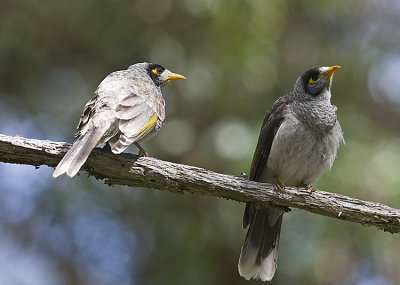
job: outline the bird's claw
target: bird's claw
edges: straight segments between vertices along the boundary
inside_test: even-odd
[[[283,191],[285,187],[285,185],[279,181],[277,177],[275,177],[273,178],[273,182],[272,184],[275,190],[279,192],[283,192]]]
[[[149,156],[147,152],[145,151],[143,147],[142,147],[136,142],[134,143],[139,150],[138,156],[141,157],[147,157]]]
[[[307,185],[307,189],[311,191],[312,192],[314,192],[318,190],[318,189],[310,185]]]
[[[314,192],[318,190],[318,189],[308,184],[300,183],[298,186],[298,187],[305,188],[312,192]]]

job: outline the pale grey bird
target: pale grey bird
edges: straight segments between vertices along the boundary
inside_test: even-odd
[[[272,183],[277,191],[282,191],[285,186],[297,186],[313,188],[309,185],[315,183],[322,173],[331,167],[335,159],[338,147],[344,141],[342,131],[336,115],[337,107],[331,104],[331,86],[333,73],[341,66],[315,68],[308,70],[297,79],[293,91],[279,98],[266,113],[253,159],[249,179],[255,181]],[[249,227],[241,252],[238,268],[241,276],[248,280],[252,278],[268,281],[272,280],[276,269],[280,232],[284,210],[278,207],[263,207],[249,203],[246,206],[243,218],[243,229]]]
[[[165,121],[165,104],[160,87],[176,79],[186,79],[184,76],[171,72],[160,65],[149,63],[138,63],[130,66],[127,70],[116,71],[110,74],[102,81],[94,93],[93,97],[85,106],[75,133],[73,145],[60,162],[53,173],[53,177],[57,177],[65,173],[72,178],[77,173],[85,162],[93,148],[100,142],[107,142],[114,137],[118,140],[111,148],[113,153],[118,154],[122,152],[133,143],[140,149],[140,155],[148,155],[137,142],[150,136],[159,130]]]

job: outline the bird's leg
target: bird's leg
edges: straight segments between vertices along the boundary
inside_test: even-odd
[[[134,142],[135,146],[139,149],[139,154],[138,152],[139,157],[148,157],[148,153],[143,149],[145,148],[143,148],[136,142]]]
[[[111,152],[111,147],[109,143],[107,142],[106,142],[102,149],[102,154],[104,154],[104,152]]]
[[[280,182],[277,176],[274,176],[272,184],[274,188],[276,191],[281,192],[284,190],[285,186],[284,184]]]
[[[316,191],[318,189],[314,187],[309,184],[301,183],[298,185],[296,186],[299,187],[305,188],[311,191],[312,192]]]

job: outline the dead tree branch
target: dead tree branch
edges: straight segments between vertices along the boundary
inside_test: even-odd
[[[286,187],[282,193],[274,191],[271,184],[253,182],[241,177],[221,174],[196,167],[168,162],[148,157],[139,158],[131,154],[125,154],[115,155],[97,148],[93,150],[91,155],[82,169],[98,179],[104,179],[107,185],[121,185],[146,187],[178,193],[188,192],[203,195],[227,198],[242,202],[252,202],[262,205],[274,205],[297,208],[317,214],[357,223],[367,226],[374,226],[385,231],[396,233],[400,233],[400,210],[378,203],[360,200],[337,194],[321,191],[312,192],[306,189],[293,187]],[[0,162],[22,164],[37,166],[44,165],[55,167],[71,144],[42,140],[27,139],[19,136],[8,136],[0,134]]]

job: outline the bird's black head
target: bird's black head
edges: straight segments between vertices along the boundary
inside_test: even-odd
[[[155,85],[159,86],[160,87],[168,83],[172,80],[179,79],[187,79],[183,76],[175,73],[173,73],[166,69],[162,66],[158,64],[154,64],[150,63],[147,67],[147,72],[153,81]]]
[[[323,67],[313,68],[307,71],[301,75],[295,86],[295,89],[302,89],[303,92],[312,96],[312,97],[316,97],[320,95],[325,90],[330,91],[331,83],[333,74],[336,70],[340,68],[340,66],[333,66],[329,67]],[[296,85],[300,84],[302,86],[296,86]]]

